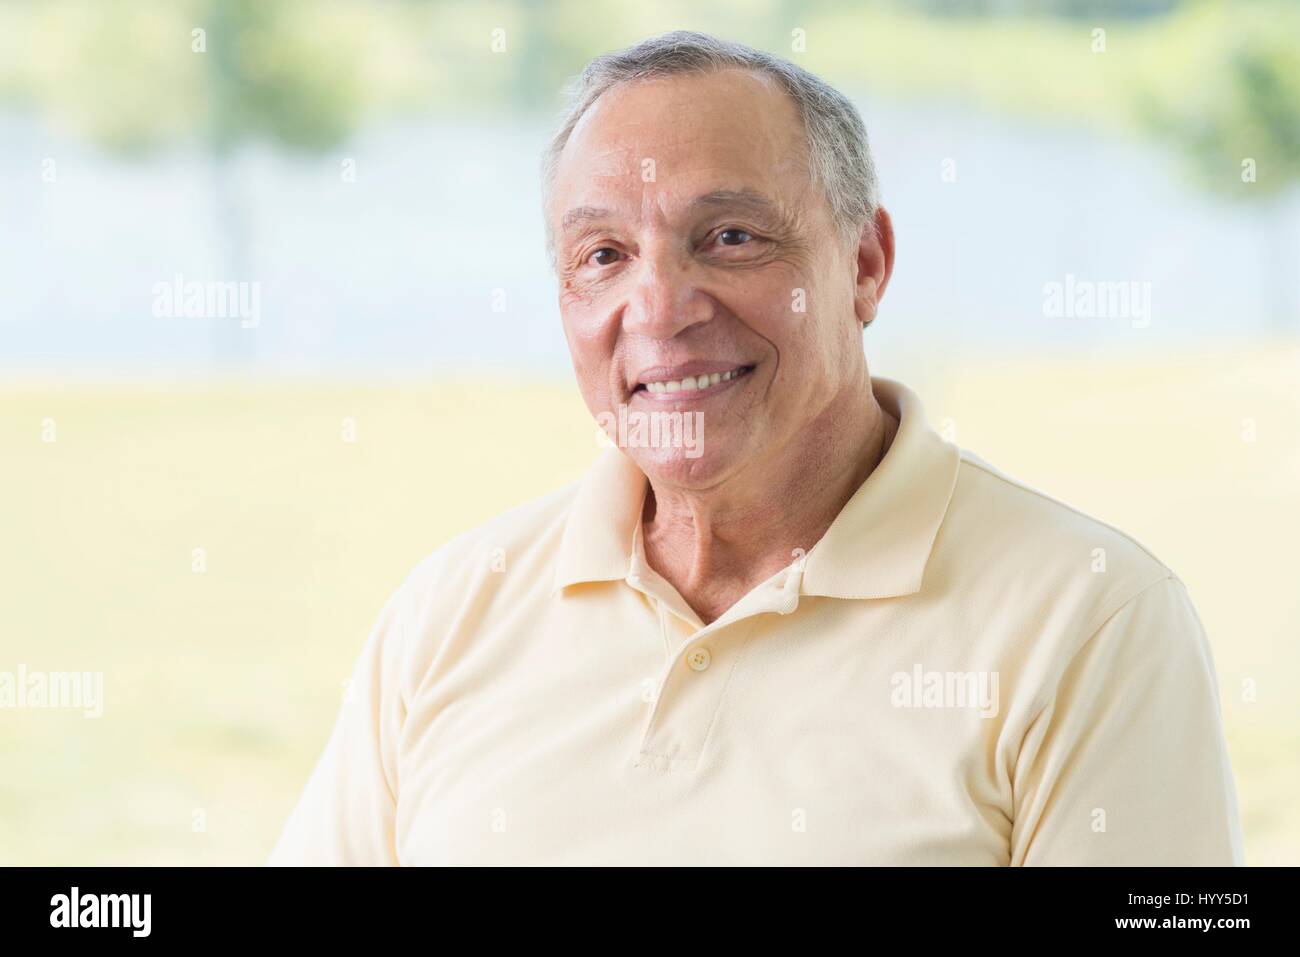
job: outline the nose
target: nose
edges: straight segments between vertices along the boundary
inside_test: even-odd
[[[692,326],[708,322],[714,315],[714,300],[700,288],[693,263],[666,250],[647,251],[636,264],[636,274],[623,317],[624,329],[631,333],[657,339],[671,339]]]

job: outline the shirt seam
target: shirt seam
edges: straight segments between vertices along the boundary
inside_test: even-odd
[[[1057,695],[1064,675],[1078,658],[1111,622],[1114,618],[1149,591],[1166,582],[1174,582],[1185,590],[1186,586],[1176,574],[1166,569],[1166,574],[1142,587],[1118,603],[1110,610],[1102,615],[1097,625],[1087,632],[1087,637],[1065,659],[1060,669],[1055,672],[1051,681],[1046,685],[1041,702],[1036,704],[1029,719],[1024,726],[1012,765],[1011,785],[1012,795],[1012,821],[1013,833],[1020,809],[1020,797],[1015,777],[1014,769],[1019,767],[1025,740]]]
[[[1100,615],[1098,623],[1084,632],[1088,636],[1065,658],[1061,668],[1054,673],[1052,681],[1041,696],[1042,700],[1035,705],[1032,716],[1025,725],[1026,735],[1033,726],[1056,695],[1063,676],[1074,662],[1116,616],[1152,589],[1165,582],[1174,582],[1186,588],[1176,574],[1166,568],[1166,573],[1159,578],[1150,582],[1120,601],[1112,608]]]
[[[960,454],[962,463],[976,469],[1008,486],[1031,494],[1045,501],[1058,506],[1082,518],[1100,525],[1128,541],[1172,576],[1173,572],[1146,546],[1131,535],[1115,526],[1070,504],[1003,474],[986,464],[969,457],[975,454],[963,449]]]

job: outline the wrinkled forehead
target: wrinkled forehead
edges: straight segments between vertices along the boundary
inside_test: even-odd
[[[562,218],[568,209],[591,206],[620,209],[632,215],[650,197],[663,209],[701,194],[721,190],[751,190],[767,195],[783,205],[802,203],[809,185],[807,148],[801,120],[793,103],[772,79],[748,70],[721,71],[637,80],[622,84],[601,95],[576,124],[558,160],[549,216]]]

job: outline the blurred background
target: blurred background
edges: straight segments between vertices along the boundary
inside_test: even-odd
[[[916,387],[936,428],[1008,472],[1132,533],[1185,580],[1212,640],[1251,865],[1300,863],[1300,59],[1300,5],[1288,2],[801,2],[317,2],[232,0],[0,0],[0,670],[103,672],[103,717],[32,708],[0,709],[0,864],[262,863],[326,740],[349,672],[380,605],[417,561],[459,531],[581,476],[600,447],[573,383],[542,239],[537,165],[566,81],[592,56],[671,28],[700,29],[787,56],[852,96],[866,119],[898,237],[898,271],[865,342],[873,372]],[[190,302],[191,283],[232,283],[228,302]],[[1098,305],[1116,288],[1133,292],[1115,309]]]

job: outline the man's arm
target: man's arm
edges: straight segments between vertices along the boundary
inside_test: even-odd
[[[1106,620],[1068,664],[1057,687],[1025,735],[1015,769],[1012,865],[1242,865],[1242,841],[1235,789],[1223,731],[1215,672],[1208,640],[1181,581],[1168,576],[1137,593]]]
[[[267,863],[271,866],[296,865],[396,865],[395,824],[397,785],[397,741],[406,712],[397,687],[400,670],[400,606],[402,589],[386,603],[357,661],[343,703],[328,742]]]

